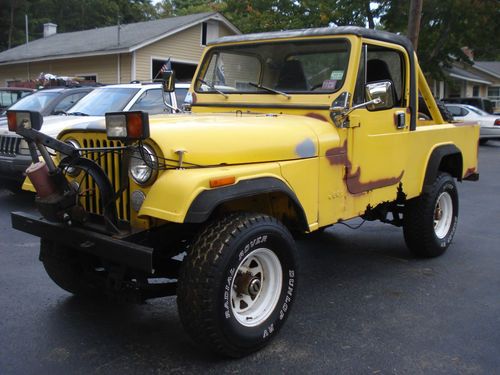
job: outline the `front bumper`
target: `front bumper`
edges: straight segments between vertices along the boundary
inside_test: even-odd
[[[51,222],[39,217],[27,213],[17,212],[11,212],[12,227],[18,230],[49,240],[64,244],[79,251],[85,252],[116,263],[138,270],[144,271],[150,274],[154,274],[153,263],[153,248],[145,246],[96,232],[83,227],[70,226],[60,223]]]
[[[500,126],[481,126],[480,131],[480,139],[500,139]]]
[[[20,182],[24,180],[25,176],[24,174],[25,170],[29,167],[32,162],[30,155],[23,155],[7,156],[0,154],[0,179],[16,180]]]

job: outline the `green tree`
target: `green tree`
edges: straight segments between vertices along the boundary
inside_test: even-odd
[[[25,43],[25,22],[24,15],[28,14],[30,40],[37,39],[43,36],[43,24],[49,22],[58,24],[58,32],[68,32],[112,25],[116,25],[119,18],[121,23],[129,23],[154,19],[158,17],[156,8],[151,4],[151,0],[0,0],[0,50]]]
[[[500,54],[497,37],[500,32],[500,25],[498,21],[500,14],[499,2],[495,0],[424,0],[419,41],[419,59],[424,71],[428,72],[435,78],[443,78],[442,67],[447,67],[454,61],[459,60],[468,62],[468,58],[464,54],[460,48],[467,46],[473,49],[477,59],[498,59]],[[388,31],[405,33],[407,24],[409,4],[409,0],[394,0],[386,14],[382,16],[381,22]]]

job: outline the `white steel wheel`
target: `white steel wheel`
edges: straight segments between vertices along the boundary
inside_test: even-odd
[[[297,293],[297,266],[296,245],[288,229],[274,217],[258,213],[236,212],[213,220],[201,231],[191,246],[180,271],[177,292],[177,302],[182,323],[195,342],[217,353],[232,357],[241,357],[262,348],[274,338],[281,329],[289,315]]]
[[[449,232],[453,219],[453,204],[452,199],[450,195],[447,191],[443,191],[439,196],[436,202],[434,213],[434,217],[433,221],[434,229],[436,235],[439,239],[443,239]]]
[[[236,320],[244,326],[249,327],[257,326],[267,319],[274,310],[279,300],[282,288],[282,277],[283,273],[280,261],[274,252],[266,248],[258,248],[246,256],[239,265],[236,271],[236,275],[233,280],[230,293],[231,309]]]

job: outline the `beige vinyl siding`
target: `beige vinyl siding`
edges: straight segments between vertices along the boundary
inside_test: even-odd
[[[235,33],[225,25],[221,23],[219,23],[219,37],[229,36],[230,35],[234,35]]]
[[[197,64],[204,48],[201,44],[201,23],[190,28],[175,34],[162,40],[149,45],[136,51],[136,79],[141,80],[151,80],[151,69],[152,59],[167,59],[169,56],[173,62],[179,62],[192,63]]]
[[[42,73],[49,73],[60,76],[71,76],[92,74],[96,74],[99,82],[105,84],[118,83],[118,74],[117,69],[118,59],[118,55],[105,55],[103,56],[87,57],[55,60],[0,66],[0,84],[5,85],[6,81],[15,80],[19,80],[24,81],[30,79],[36,79]],[[131,64],[131,58],[130,54],[121,54],[121,83],[128,83],[130,80]]]
[[[26,80],[28,77],[28,64],[15,64],[9,65],[0,66],[0,86],[7,86],[7,82],[13,80]]]
[[[121,62],[121,66],[120,83],[128,83],[132,80],[131,75],[131,67],[132,55],[133,54],[130,53],[126,54],[121,54],[120,56]]]

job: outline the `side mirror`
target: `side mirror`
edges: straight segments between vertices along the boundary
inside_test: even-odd
[[[175,72],[172,70],[168,70],[162,73],[162,83],[163,91],[166,92],[174,92],[175,90]]]
[[[378,82],[366,84],[365,89],[365,95],[368,102],[373,102],[365,106],[370,111],[389,109],[394,107],[394,87],[392,81],[381,81]]]

